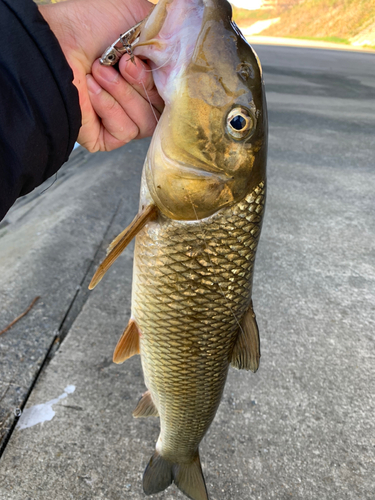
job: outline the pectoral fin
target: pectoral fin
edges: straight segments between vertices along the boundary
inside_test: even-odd
[[[113,361],[117,364],[123,363],[126,360],[132,356],[140,353],[139,330],[135,321],[130,319],[128,324],[126,328],[118,342],[113,355]]]
[[[142,397],[137,406],[133,412],[133,418],[147,417],[151,416],[158,417],[159,413],[152,399],[150,391],[147,391]]]
[[[99,283],[108,270],[117,259],[129,243],[146,224],[157,217],[158,211],[157,207],[154,205],[149,205],[140,212],[137,215],[131,223],[121,234],[117,236],[109,246],[107,255],[98,268],[91,281],[89,288],[91,290]]]
[[[241,328],[239,332],[237,340],[232,353],[231,364],[236,368],[249,370],[256,372],[259,366],[260,354],[260,344],[259,333],[255,315],[252,304],[251,302],[249,307],[245,314],[241,324]]]

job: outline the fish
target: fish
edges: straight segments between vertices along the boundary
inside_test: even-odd
[[[153,71],[155,84],[166,105],[152,138],[142,173],[139,211],[132,223],[110,244],[107,255],[93,277],[90,288],[95,287],[131,240],[135,237],[133,272],[131,318],[114,351],[114,362],[121,363],[133,355],[140,354],[146,389],[133,413],[135,417],[160,417],[160,433],[154,452],[143,474],[143,490],[146,495],[159,493],[173,483],[191,500],[208,500],[208,495],[199,455],[199,445],[213,420],[220,403],[230,365],[236,368],[257,371],[260,358],[260,340],[252,299],[253,269],[265,209],[268,123],[263,77],[259,59],[232,19],[232,8],[226,0],[160,0],[140,29],[140,34],[132,48],[134,54],[147,60]]]

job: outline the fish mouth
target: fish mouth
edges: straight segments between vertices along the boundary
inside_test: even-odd
[[[154,80],[159,93],[166,103],[168,102],[174,82],[191,60],[201,27],[204,13],[204,0],[159,0],[143,27],[138,41],[133,47],[134,55],[147,59],[153,72]]]

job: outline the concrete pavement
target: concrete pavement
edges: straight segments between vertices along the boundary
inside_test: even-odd
[[[260,329],[262,353],[260,369],[255,375],[231,369],[219,412],[201,447],[201,456],[211,500],[317,500],[373,500],[375,489],[375,357],[374,353],[375,293],[375,197],[374,147],[375,111],[375,55],[279,47],[257,46],[257,50],[263,65],[268,98],[270,126],[269,180],[266,216],[257,257],[254,285],[254,305]],[[3,326],[20,313],[35,295],[41,295],[41,302],[19,323],[0,338],[2,381],[6,396],[1,400],[2,415],[7,415],[7,428],[11,428],[13,411],[32,387],[22,426],[13,431],[0,461],[0,499],[9,500],[143,499],[141,475],[154,447],[159,425],[157,419],[134,420],[130,415],[144,389],[140,364],[136,357],[119,366],[111,363],[113,350],[130,313],[132,247],[128,248],[93,293],[85,290],[94,268],[111,239],[125,227],[137,210],[139,177],[148,142],[142,140],[110,154],[88,155],[79,150],[59,175],[57,183],[40,196],[31,195],[12,210],[0,235],[0,289]],[[150,499],[169,500],[186,498],[173,486]],[[50,352],[35,386],[31,383]]]

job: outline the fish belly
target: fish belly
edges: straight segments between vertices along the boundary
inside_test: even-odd
[[[132,300],[132,314],[138,325],[141,333],[140,350],[146,386],[150,390],[153,401],[159,412],[161,429],[157,450],[164,458],[172,462],[187,463],[195,456],[200,442],[212,421],[220,402],[234,345],[236,341],[242,318],[250,303],[254,260],[260,232],[265,198],[265,187],[263,181],[240,202],[231,207],[223,209],[206,219],[191,222],[171,220],[161,215],[157,221],[148,224],[136,237]]]

